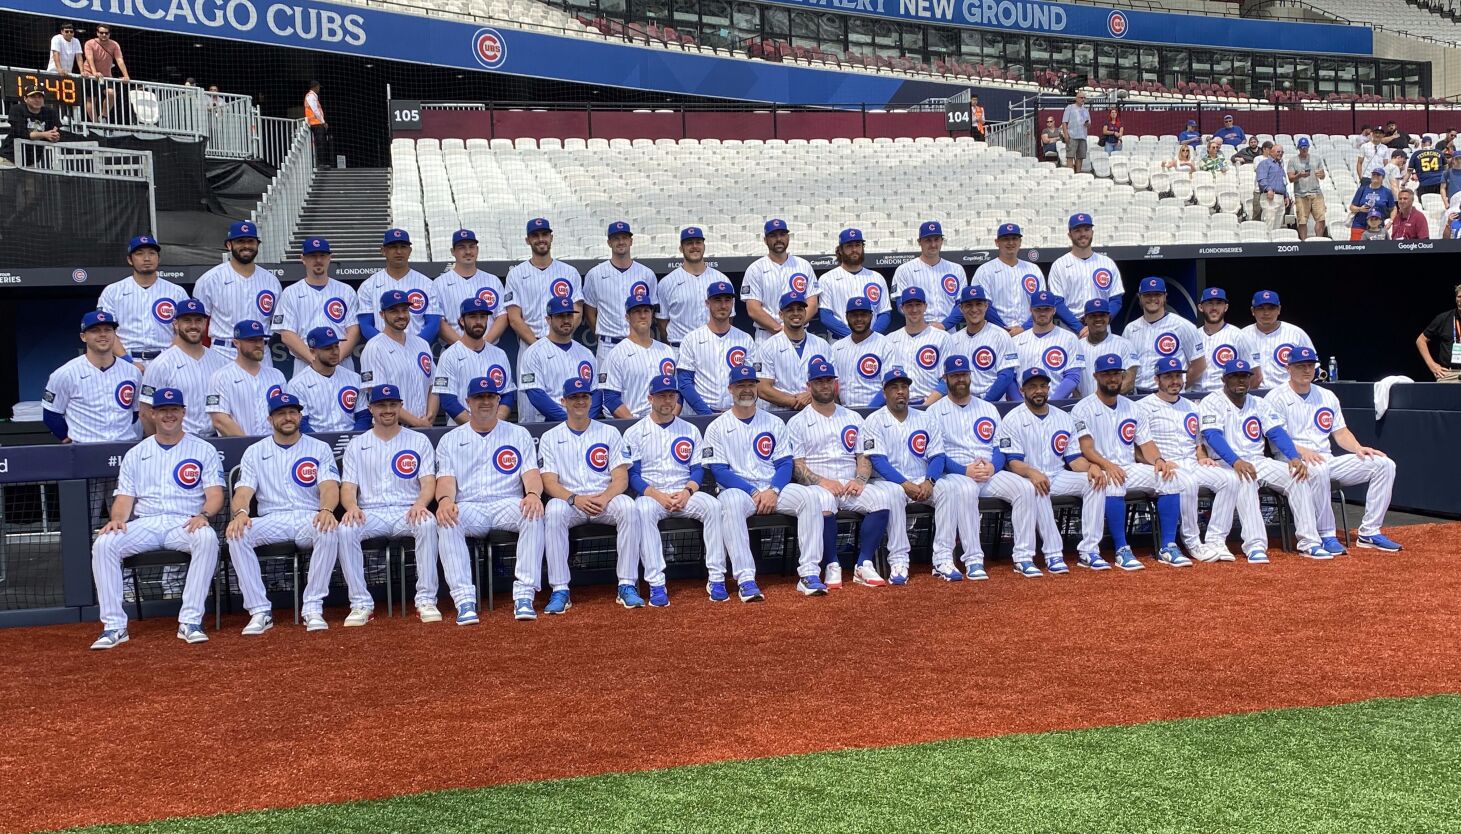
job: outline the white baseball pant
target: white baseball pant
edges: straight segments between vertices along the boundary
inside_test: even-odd
[[[1336,456],[1325,455],[1327,460],[1323,466],[1310,468],[1316,511],[1317,528],[1320,535],[1332,537],[1337,533],[1331,496],[1332,483],[1346,486],[1367,483],[1365,511],[1357,533],[1362,536],[1379,535],[1386,510],[1390,504],[1397,467],[1393,459],[1381,456],[1362,457],[1351,454]]]
[[[1206,488],[1214,494],[1206,533],[1201,540],[1209,546],[1226,548],[1226,541],[1231,530],[1235,509],[1241,526],[1242,548],[1245,554],[1267,549],[1267,535],[1260,508],[1256,482],[1242,480],[1229,468],[1219,465],[1204,466],[1195,460],[1178,462],[1178,475],[1182,478],[1181,531],[1190,551],[1199,534],[1198,514],[1199,488]]]
[[[779,492],[775,508],[777,512],[795,516],[797,520],[797,537],[799,550],[798,575],[803,577],[820,575],[823,550],[822,503],[811,490],[801,484],[788,484]],[[754,579],[755,566],[751,551],[746,519],[755,514],[755,505],[750,495],[739,489],[723,489],[719,496],[723,512],[723,538],[738,582]],[[718,566],[710,566],[710,581],[724,581],[724,563]]]
[[[1300,482],[1290,475],[1287,462],[1266,458],[1252,462],[1257,472],[1259,484],[1277,490],[1286,496],[1295,529],[1297,545],[1300,549],[1320,546],[1316,521],[1314,490],[1315,478],[1311,477]]]
[[[665,585],[665,560],[663,550],[663,541],[658,528],[659,520],[668,517],[693,518],[702,524],[705,555],[707,566],[712,564],[723,565],[725,558],[725,547],[722,535],[722,507],[714,497],[699,491],[692,494],[683,510],[670,512],[651,496],[639,496],[634,502],[640,525],[640,559],[647,584],[653,587]]]
[[[1063,470],[1048,476],[1051,483],[1049,494],[1042,496],[1037,494],[1035,500],[1036,524],[1047,564],[1051,559],[1061,558],[1063,554],[1063,541],[1055,518],[1052,499],[1056,497],[1077,496],[1082,498],[1081,521],[1082,536],[1077,547],[1077,553],[1097,553],[1103,535],[1105,490],[1093,488],[1086,473],[1067,470]]]
[[[128,620],[123,607],[122,560],[144,552],[163,549],[185,551],[191,555],[182,595],[182,605],[178,618],[180,625],[201,623],[218,556],[217,535],[210,525],[189,533],[183,529],[189,517],[177,515],[162,515],[135,518],[127,523],[126,530],[97,536],[92,547],[92,565],[101,621],[106,630],[125,629]]]
[[[822,515],[832,515],[842,510],[866,514],[885,510],[889,512],[889,521],[886,535],[890,565],[900,565],[906,567],[909,563],[910,545],[907,526],[907,495],[900,486],[887,481],[874,481],[864,485],[861,495],[836,497],[820,486],[808,486],[820,503]]]
[[[246,608],[250,614],[266,613],[272,610],[261,575],[256,549],[261,546],[293,541],[300,549],[313,549],[309,577],[313,582],[315,562],[327,561],[331,568],[334,564],[338,535],[334,530],[323,534],[313,523],[318,513],[306,510],[271,513],[254,519],[239,539],[228,539],[229,554]],[[322,580],[327,586],[330,571],[326,569]],[[329,550],[332,555],[324,559],[324,552]]]
[[[516,551],[518,563],[527,562],[541,565],[544,545],[544,518],[529,520],[523,517],[521,510],[521,499],[509,498],[490,503],[466,502],[457,504],[459,518],[456,524],[450,527],[438,525],[437,533],[439,554],[446,571],[454,603],[459,606],[463,603],[475,601],[475,588],[471,582],[470,556],[466,539],[470,537],[483,537],[498,529],[512,530],[518,533]],[[465,578],[452,576],[457,564],[465,571]],[[514,583],[514,599],[518,598],[520,588]],[[523,596],[532,597],[532,591],[528,590]],[[491,570],[491,564],[484,566],[484,570]]]
[[[975,510],[971,521],[956,522],[958,535],[963,544],[963,561],[967,567],[984,567],[984,554],[980,537],[980,515],[977,508],[979,500],[986,496],[1004,501],[1011,506],[1011,526],[1013,539],[1012,556],[1015,562],[1031,562],[1035,555],[1036,531],[1036,496],[1033,485],[1026,479],[1007,471],[1000,471],[982,483],[962,474],[945,474],[937,483],[951,482],[949,489],[958,489],[958,503],[968,502]],[[940,520],[939,507],[936,502],[934,553],[952,552],[954,530]],[[943,535],[949,535],[947,542],[940,542]]]
[[[416,604],[436,604],[437,542],[437,527],[434,517],[428,515],[421,522],[411,522],[405,517],[411,505],[363,509],[365,519],[363,524],[342,524],[339,530],[339,559],[348,584],[352,573],[360,577],[361,596],[357,596],[356,589],[352,586],[350,593],[351,607],[373,609],[373,600],[365,589],[362,541],[381,537],[396,538],[413,537],[417,571]]]
[[[616,570],[619,584],[634,584],[637,580],[640,549],[638,523],[633,499],[623,493],[611,499],[602,513],[591,517],[561,499],[550,499],[545,510],[544,536],[549,585],[554,590],[567,590],[570,579],[569,566],[569,530],[586,522],[616,526]],[[525,560],[518,556],[514,599],[531,598],[541,584],[542,560]]]

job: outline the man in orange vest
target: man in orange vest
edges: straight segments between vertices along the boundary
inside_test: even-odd
[[[972,138],[978,141],[984,141],[986,137],[985,132],[985,112],[983,107],[979,104],[977,95],[971,95],[971,107],[972,127],[971,132]]]
[[[318,81],[310,81],[304,101],[305,118],[310,128],[315,151],[317,168],[325,168],[332,155],[332,141],[319,97],[321,86]]]

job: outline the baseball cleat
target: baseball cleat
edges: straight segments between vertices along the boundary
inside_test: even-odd
[[[1077,553],[1077,565],[1095,571],[1103,571],[1111,569],[1111,565],[1097,553]]]
[[[662,585],[650,586],[650,594],[648,602],[651,607],[668,607],[670,603],[666,586]]]
[[[1046,557],[1046,570],[1052,574],[1065,574],[1069,573],[1069,569],[1063,557],[1063,556]]]
[[[416,603],[417,610],[421,623],[429,623],[440,622],[443,616],[435,603]]]
[[[932,575],[945,581],[950,582],[959,582],[964,580],[964,574],[959,571],[952,563],[940,566],[934,566],[932,570]]]
[[[1219,556],[1217,549],[1203,544],[1199,544],[1195,546],[1188,545],[1188,551],[1196,561],[1207,563],[1218,562]]]
[[[569,591],[566,589],[552,591],[549,600],[544,609],[544,614],[556,615],[560,615],[564,613],[572,607]]]
[[[853,579],[854,583],[868,587],[880,587],[889,583],[879,574],[874,563],[870,561],[866,561],[857,565]]]
[[[706,590],[711,602],[723,602],[729,600],[729,595],[725,581],[711,581],[707,583]]]
[[[805,596],[824,596],[828,594],[828,589],[824,582],[816,575],[802,576],[798,581],[796,589],[799,593]]]
[[[261,635],[268,630],[272,628],[274,624],[272,614],[267,612],[252,615],[249,622],[242,630],[241,634],[244,636],[256,636]]]
[[[1344,544],[1339,541],[1336,537],[1321,537],[1321,546],[1327,551],[1333,555],[1337,556],[1342,555],[1347,555],[1348,551]]]
[[[1038,567],[1036,567],[1032,561],[1016,561],[1013,567],[1015,573],[1026,578],[1038,578],[1044,576]]]
[[[766,599],[754,580],[748,580],[738,584],[738,597],[743,603],[762,602]]]
[[[304,624],[308,632],[328,630],[329,626],[320,612],[311,612],[304,615]]]
[[[1364,549],[1375,549],[1390,552],[1397,552],[1403,550],[1402,546],[1398,543],[1381,534],[1376,534],[1371,536],[1359,535],[1357,541],[1357,547]]]
[[[1131,548],[1128,546],[1117,550],[1115,554],[1115,562],[1116,566],[1124,570],[1131,571],[1143,570],[1145,566],[1137,558]]]
[[[988,580],[989,576],[982,563],[966,563],[965,570],[968,579],[976,581],[984,581]]]
[[[114,629],[104,630],[99,637],[90,647],[91,650],[109,650],[121,644],[129,641],[129,635],[126,629]]]
[[[373,609],[367,608],[352,608],[343,623],[344,627],[361,627],[367,624],[373,617]]]
[[[641,608],[645,606],[645,602],[638,592],[634,585],[624,584],[618,585],[616,596],[618,603],[627,609]]]
[[[909,570],[907,565],[890,566],[890,573],[888,579],[888,584],[895,586],[903,586],[909,584]]]
[[[533,606],[533,601],[529,598],[519,598],[514,601],[514,619],[518,621],[532,621],[537,619],[537,614]]]
[[[1182,553],[1176,544],[1167,544],[1158,550],[1157,557],[1159,562],[1175,567],[1183,567],[1192,566],[1192,560]]]
[[[474,625],[479,623],[478,605],[474,602],[464,602],[457,607],[456,624],[460,626]]]
[[[824,582],[829,589],[841,589],[843,584],[841,563],[833,562],[824,567]]]
[[[1333,559],[1333,554],[1331,553],[1321,545],[1315,545],[1299,549],[1300,554],[1308,558],[1315,560],[1329,560]]]
[[[209,638],[204,631],[201,624],[180,624],[177,633],[178,638],[190,644],[207,642]]]
[[[1270,561],[1267,552],[1263,550],[1254,550],[1246,554],[1246,559],[1249,564],[1269,564]]]

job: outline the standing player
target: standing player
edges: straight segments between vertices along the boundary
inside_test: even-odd
[[[1256,380],[1271,388],[1278,388],[1288,381],[1287,365],[1292,351],[1302,346],[1317,352],[1313,341],[1305,331],[1297,326],[1280,320],[1281,304],[1279,293],[1268,290],[1262,290],[1255,293],[1252,300],[1251,311],[1256,323],[1243,327],[1242,334],[1248,338],[1250,347],[1260,357],[1254,371]],[[1254,382],[1248,390],[1258,387]]]
[[[980,265],[971,279],[972,284],[984,287],[991,302],[986,318],[993,323],[1006,329],[1010,336],[1018,335],[1025,327],[1024,323],[1030,318],[1029,299],[1032,294],[1048,287],[1043,273],[1037,265],[1019,258],[1019,250],[1023,243],[1022,230],[1017,224],[1005,223],[998,227],[996,241],[997,257]],[[1071,311],[1062,309],[1063,304],[1056,309],[1069,328],[1078,333],[1081,329],[1073,315],[1066,319]],[[944,323],[952,331],[963,322],[962,311],[954,311]]]
[[[626,494],[631,453],[618,429],[591,418],[591,380],[571,377],[563,385],[561,402],[567,418],[542,435],[539,445],[543,486],[549,498],[545,511],[545,551],[552,594],[544,610],[547,614],[561,614],[571,607],[569,592],[569,529],[585,523],[609,524],[616,528],[618,600],[626,609],[645,606],[636,588],[641,554],[634,499]],[[519,560],[514,596],[516,609],[528,604],[540,585],[541,561]]]
[[[462,329],[450,346],[441,353],[432,387],[440,405],[454,424],[466,423],[470,416],[465,400],[467,387],[471,380],[486,376],[492,379],[499,395],[499,418],[506,420],[516,402],[516,387],[510,362],[506,354],[486,337],[493,317],[490,303],[475,295],[462,300],[457,307],[460,311],[458,323]]]
[[[887,358],[891,366],[902,368],[908,373],[911,383],[910,404],[917,407],[925,407],[940,398],[941,367],[953,338],[943,330],[933,326],[926,321],[925,312],[927,308],[926,296],[920,287],[907,287],[899,296],[900,310],[905,320],[905,327],[890,334],[887,339],[889,351]]]
[[[237,348],[234,361],[214,373],[210,380],[206,403],[206,409],[217,433],[224,437],[263,436],[270,433],[268,401],[284,390],[286,380],[280,372],[271,365],[263,364],[266,339],[263,325],[257,321],[246,320],[236,323],[234,330],[234,342]]]
[[[436,340],[444,311],[431,279],[410,266],[412,243],[406,230],[396,228],[384,232],[381,251],[387,265],[370,276],[358,288],[356,317],[362,340],[368,343],[377,335],[388,331],[385,308],[376,304],[388,291],[406,299],[410,314],[405,332],[420,339],[429,345]]]
[[[576,317],[582,313],[583,300],[580,274],[572,266],[551,257],[553,234],[549,222],[543,218],[535,218],[527,223],[525,241],[531,249],[531,257],[509,270],[506,280],[507,293],[505,300],[510,326],[525,349],[546,335],[549,325],[543,313],[545,301],[566,300],[573,304]]]
[[[505,286],[502,279],[495,274],[478,269],[479,243],[474,231],[461,229],[453,233],[451,254],[455,263],[433,281],[433,291],[444,317],[439,332],[442,341],[449,346],[460,338],[460,333],[446,318],[450,312],[462,309],[463,303],[474,297],[482,301],[489,317],[483,338],[495,346],[508,327],[508,317],[502,314]]]
[[[208,437],[216,433],[210,416],[204,407],[213,374],[229,365],[231,358],[207,346],[208,314],[202,302],[195,299],[183,299],[175,304],[174,328],[175,343],[150,363],[142,379],[139,414],[145,435],[151,435],[155,430],[152,410],[154,392],[167,387],[181,391],[185,401],[194,405],[184,416],[184,429],[191,434]]]
[[[670,347],[678,350],[685,336],[708,321],[708,311],[705,304],[706,292],[711,284],[730,281],[720,271],[708,265],[704,258],[705,240],[703,228],[690,226],[680,230],[681,265],[660,280],[657,291],[659,299],[659,322],[662,332]]]
[[[846,311],[846,318],[851,334],[833,343],[831,360],[839,375],[839,395],[841,403],[848,408],[868,408],[880,394],[884,363],[890,351],[888,338],[872,329],[873,321],[873,304],[868,298],[859,296],[848,299]]]
[[[255,264],[260,242],[256,226],[247,220],[231,223],[225,242],[229,255],[227,260],[204,273],[195,284],[193,296],[211,312],[209,327],[212,348],[219,351],[227,358],[233,358],[235,348],[231,340],[234,327],[239,321],[254,320],[264,324],[266,338],[270,331],[277,301],[282,291],[280,283],[273,273]]]
[[[1068,222],[1071,250],[1052,264],[1048,280],[1048,290],[1063,300],[1068,309],[1083,310],[1087,301],[1093,298],[1104,298],[1110,305],[1110,316],[1114,320],[1120,312],[1124,290],[1120,271],[1108,256],[1093,251],[1093,219],[1088,213],[1077,213],[1070,217]],[[1062,319],[1069,321],[1068,317],[1062,315]]]
[[[519,403],[519,421],[524,422],[562,422],[568,415],[559,402],[555,402],[552,393],[561,391],[565,382],[571,379],[581,379],[591,386],[596,374],[594,356],[571,336],[577,325],[579,314],[572,301],[565,297],[552,297],[545,304],[548,329],[543,338],[522,349],[518,356],[519,383],[524,397]],[[601,407],[601,393],[593,392],[590,415],[597,415]]]
[[[412,335],[409,331],[413,321],[412,304],[406,292],[396,289],[383,292],[379,300],[379,313],[385,328],[370,338],[361,356],[361,378],[364,385],[372,387],[388,384],[404,397],[403,406],[398,409],[399,420],[408,427],[427,428],[433,424],[439,400],[431,390],[434,366],[429,344],[420,336]]]
[[[892,291],[899,295],[909,287],[917,287],[923,290],[927,305],[924,318],[933,326],[943,328],[962,289],[967,284],[967,275],[963,267],[944,259],[941,253],[945,240],[940,221],[926,221],[919,226],[917,242],[920,250],[918,257],[899,266],[894,273]]]
[[[1110,304],[1104,299],[1094,298],[1086,303],[1079,330],[1087,334],[1079,340],[1079,347],[1088,360],[1100,355],[1111,354],[1121,358],[1125,369],[1122,390],[1122,394],[1129,394],[1134,390],[1140,358],[1138,352],[1126,338],[1110,332]],[[1078,393],[1084,398],[1097,391],[1092,364],[1089,360],[1083,371]]]
[[[208,520],[223,507],[223,475],[217,451],[205,441],[184,431],[184,398],[182,392],[169,387],[155,390],[153,408],[157,433],[134,446],[123,457],[109,522],[100,530],[92,546],[92,566],[103,632],[90,648],[104,651],[128,641],[127,618],[123,605],[122,560],[137,554],[163,548],[189,552],[191,557],[184,586],[177,636],[188,644],[208,641],[201,622],[218,555],[218,538]]]
[[[360,376],[350,369],[341,367],[341,338],[333,327],[319,327],[309,332],[306,338],[313,360],[307,368],[295,374],[286,387],[300,401],[304,416],[301,430],[307,433],[361,431],[370,428],[371,418],[367,404],[361,396],[362,384]]]
[[[841,231],[834,256],[838,266],[822,274],[818,279],[821,292],[819,299],[819,320],[833,339],[847,337],[851,332],[844,318],[847,302],[855,297],[865,297],[871,302],[876,316],[871,329],[885,334],[890,324],[891,309],[886,282],[882,275],[865,267],[865,240],[861,229],[850,228]]]
[[[1365,512],[1358,530],[1358,547],[1392,552],[1402,550],[1400,545],[1382,534],[1381,525],[1390,503],[1396,471],[1396,463],[1381,451],[1361,444],[1346,424],[1338,398],[1331,391],[1313,385],[1319,356],[1310,348],[1298,347],[1289,355],[1288,382],[1267,394],[1264,399],[1271,408],[1283,415],[1300,457],[1309,467],[1318,533],[1325,550],[1338,555],[1347,552],[1345,545],[1337,539],[1331,495],[1331,483],[1347,486],[1367,484]],[[1350,454],[1333,456],[1331,441]]]
[[[962,355],[970,360],[970,389],[974,395],[988,402],[996,402],[1008,395],[1017,399],[1019,386],[1017,380],[1019,356],[1013,340],[1005,330],[986,319],[991,303],[984,287],[976,283],[960,291],[960,313],[964,322],[963,330],[950,336],[949,356]],[[1028,298],[1024,304],[1028,310]]]
[[[543,553],[544,528],[543,483],[533,452],[533,439],[524,427],[499,419],[501,388],[491,377],[478,377],[468,382],[465,392],[470,415],[468,422],[444,434],[438,442],[436,492],[439,551],[444,565],[468,565],[467,537],[485,537],[497,528],[517,532],[516,556],[519,562],[541,563]],[[479,621],[475,593],[464,591],[457,603],[457,625],[471,625]],[[530,603],[515,610],[515,619],[528,620],[537,618]],[[470,569],[465,578],[470,585]]]
[[[358,305],[357,295],[354,289],[330,275],[331,251],[328,240],[318,237],[304,239],[301,257],[305,270],[305,278],[282,290],[272,327],[295,358],[292,375],[299,375],[314,362],[313,349],[307,344],[307,335],[318,327],[332,328],[338,335],[340,363],[353,372],[354,367],[353,350],[360,341],[360,328],[358,322],[351,319],[351,313]]]
[[[1046,378],[1059,380],[1053,393],[1049,393],[1050,399],[1060,400],[1073,397],[1077,392],[1087,361],[1076,334],[1055,327],[1054,321],[1059,299],[1046,290],[1031,295],[1030,306],[1033,321],[1030,327],[1012,339],[1017,353],[1023,381],[1025,373],[1034,367],[1043,370]]]
[[[758,371],[760,396],[774,407],[785,409],[802,409],[812,401],[807,385],[808,363],[819,360],[831,360],[831,346],[823,338],[807,332],[806,325],[809,314],[808,300],[804,293],[789,290],[780,297],[779,310],[783,329],[757,346],[753,367]]]
[[[244,451],[232,499],[232,514],[226,530],[230,555],[250,619],[242,633],[246,636],[260,635],[273,627],[272,608],[262,581],[256,547],[289,541],[313,553],[305,595],[323,597],[337,553],[337,521],[334,513],[339,499],[339,475],[332,449],[323,441],[301,434],[302,404],[296,396],[281,392],[267,401],[272,435],[253,444]],[[307,631],[326,630],[321,609],[310,608],[303,612]],[[256,498],[258,518],[252,518],[251,508]]]
[[[1245,332],[1225,321],[1229,306],[1225,290],[1217,287],[1207,287],[1201,293],[1198,308],[1202,321],[1199,335],[1203,342],[1208,361],[1203,374],[1194,387],[1198,392],[1209,393],[1222,389],[1223,369],[1229,361],[1240,358],[1250,363],[1254,368],[1252,385],[1256,388],[1263,387],[1262,371],[1258,352]]]
[[[596,265],[584,276],[582,294],[584,304],[583,311],[589,327],[598,337],[596,360],[599,367],[603,367],[611,350],[629,336],[629,328],[625,319],[615,315],[624,299],[631,297],[647,301],[653,308],[657,303],[657,279],[652,270],[632,258],[633,233],[627,221],[614,221],[607,230],[610,259]],[[601,317],[601,309],[608,314]]]
[[[765,222],[763,238],[769,253],[748,266],[742,278],[741,297],[748,315],[755,325],[755,338],[758,345],[782,330],[782,324],[774,306],[787,291],[803,293],[807,298],[809,319],[816,314],[819,290],[812,267],[807,261],[788,252],[790,234],[786,222],[777,218]]]
[[[613,347],[601,369],[599,378],[602,385],[603,410],[610,418],[629,419],[644,417],[650,413],[649,389],[651,380],[663,376],[675,377],[675,350],[653,338],[653,307],[646,296],[632,295],[624,302],[630,335]]]
[[[1192,323],[1168,311],[1166,305],[1166,283],[1161,277],[1147,277],[1140,282],[1139,302],[1143,315],[1126,326],[1123,335],[1136,350],[1138,357],[1136,389],[1143,394],[1156,390],[1154,371],[1157,360],[1175,356],[1188,363],[1189,387],[1193,387],[1202,378],[1207,362],[1200,334]]]
[[[128,277],[106,286],[99,296],[97,307],[113,315],[117,321],[117,331],[112,351],[127,363],[135,365],[140,373],[146,370],[146,364],[171,345],[177,302],[188,297],[187,290],[158,276],[161,247],[153,237],[140,234],[129,241],[128,263],[132,271]]]
[[[364,626],[371,619],[374,603],[365,585],[362,541],[378,537],[413,538],[417,577],[415,606],[422,623],[441,621],[437,600],[437,533],[435,519],[427,508],[435,495],[435,451],[427,436],[401,425],[402,395],[396,385],[384,384],[372,387],[369,404],[374,426],[351,439],[344,452],[340,502],[345,509],[339,530],[339,560],[350,590],[351,611],[344,622],[345,627]],[[466,589],[471,589],[469,568],[456,562],[445,565],[454,598],[462,588],[461,577],[465,569]],[[327,578],[334,565],[322,566],[322,575]],[[325,588],[317,585],[317,592],[322,599]],[[307,596],[305,606],[319,602]]]
[[[705,415],[719,413],[731,407],[732,399],[728,391],[727,383],[732,369],[748,362],[754,347],[753,337],[731,324],[735,306],[735,290],[729,282],[719,281],[710,285],[706,291],[707,323],[687,333],[679,347],[676,375],[683,402],[696,414]]]
[[[69,361],[49,376],[42,397],[42,417],[47,426],[62,443],[131,442],[139,437],[136,397],[140,383],[138,368],[114,355],[113,346],[117,329],[117,318],[105,309],[85,313],[80,322],[80,339],[86,346],[83,354]]]

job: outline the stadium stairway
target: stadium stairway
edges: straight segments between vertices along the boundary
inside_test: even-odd
[[[381,235],[391,225],[390,202],[390,169],[324,169],[317,173],[307,201],[291,239],[288,254],[290,260],[298,259],[305,235],[328,238],[336,259],[354,261],[379,260]]]

